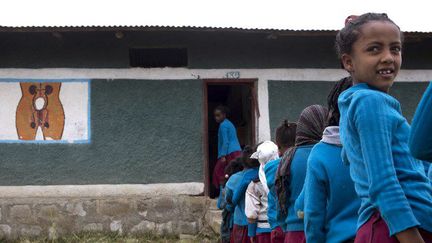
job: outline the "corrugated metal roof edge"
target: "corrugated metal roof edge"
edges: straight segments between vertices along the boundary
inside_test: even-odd
[[[312,34],[336,34],[338,30],[332,29],[288,29],[266,28],[252,28],[230,27],[193,26],[175,26],[153,25],[133,25],[129,26],[125,25],[100,26],[96,25],[90,25],[86,26],[81,26],[0,26],[0,32],[63,32],[72,31],[70,32],[79,31],[145,31],[166,30],[189,31],[223,31],[246,32],[269,32],[273,33],[275,32],[305,34],[309,33]],[[404,31],[404,33],[411,34],[427,35],[432,34],[432,32],[420,31]]]
[[[15,30],[34,30],[41,29],[41,30],[45,29],[49,30],[58,29],[102,29],[100,30],[109,29],[167,29],[190,30],[223,30],[246,31],[338,31],[336,30],[312,30],[301,29],[297,30],[293,29],[288,29],[266,28],[252,28],[230,27],[223,27],[201,26],[176,26],[154,25],[111,25],[107,26],[89,25],[83,25],[79,26],[0,26],[0,29]]]

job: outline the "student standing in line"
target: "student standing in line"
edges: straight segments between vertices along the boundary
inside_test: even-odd
[[[265,165],[264,170],[267,181],[267,185],[269,189],[268,198],[268,219],[271,229],[271,243],[283,243],[285,236],[283,230],[284,226],[284,221],[278,220],[277,213],[279,206],[275,189],[275,178],[278,167],[280,163],[281,158],[279,158],[270,162]],[[276,129],[275,136],[276,144],[278,147],[279,156],[283,156],[286,150],[291,147],[294,146],[295,142],[296,127],[297,127],[296,123],[291,123],[286,120],[284,120],[282,124]]]
[[[249,158],[250,155],[245,153],[243,156],[244,165],[243,163],[244,170],[232,175],[227,182],[225,192],[226,208],[229,212],[234,213],[234,223],[230,241],[232,243],[249,243],[250,241],[248,234],[249,231],[254,231],[256,228],[256,223],[248,223],[247,218],[245,212],[245,193],[248,186],[251,181],[258,179],[258,170],[259,164],[258,160],[252,159]]]
[[[285,221],[285,238],[284,242],[292,242],[301,243],[305,242],[304,228],[303,219],[299,219],[294,209],[294,204],[302,189],[305,181],[307,161],[309,154],[313,146],[321,140],[323,131],[326,126],[328,112],[326,108],[320,105],[313,105],[304,109],[300,115],[297,124],[295,146],[288,149],[284,154],[279,165],[275,182],[279,205],[278,218],[283,218]]]
[[[398,26],[385,14],[368,13],[348,20],[346,25],[336,36],[336,49],[345,69],[349,72],[353,80],[353,87],[342,93],[339,97],[338,103],[341,115],[340,122],[340,135],[343,146],[342,156],[345,161],[350,164],[350,172],[357,194],[361,200],[361,206],[359,212],[358,228],[355,243],[372,242],[386,243],[390,242],[415,243],[432,242],[432,191],[429,180],[425,174],[422,162],[412,157],[408,145],[410,126],[402,115],[400,103],[388,93],[401,67],[402,34]]]
[[[246,201],[245,212],[249,222],[252,223],[257,223],[256,233],[250,232],[249,236],[255,239],[255,243],[270,243],[271,235],[271,229],[268,220],[268,194],[267,181],[264,172],[264,166],[270,161],[272,161],[278,158],[278,149],[277,145],[270,141],[266,141],[258,146],[257,151],[252,154],[251,158],[258,160],[260,164],[259,173],[259,179],[252,181],[249,185],[246,191]]]
[[[225,185],[229,178],[234,174],[243,170],[243,162],[242,158],[237,158],[237,159],[229,163],[225,170],[225,183],[221,184],[220,189],[220,195],[217,201],[217,206],[222,212],[222,220],[220,232],[221,236],[221,243],[229,243],[230,241],[231,232],[233,227],[233,215],[230,211],[226,209],[225,190]]]
[[[340,115],[337,102],[340,94],[341,93],[352,86],[352,82],[351,78],[344,78],[336,83],[328,96],[327,101],[329,112],[328,125],[324,131],[322,140],[313,147],[308,159],[306,178],[303,190],[304,192],[304,217],[306,240],[307,242],[322,243],[342,243],[354,242],[358,217],[357,212],[360,206],[360,200],[357,196],[350,176],[349,165],[342,162],[341,154],[342,148],[339,133],[339,121]]]
[[[237,137],[237,132],[235,127],[231,121],[227,117],[228,112],[228,108],[224,106],[217,106],[214,111],[214,117],[217,123],[219,123],[218,136],[218,159],[214,168],[212,182],[215,187],[219,189],[220,184],[224,179],[224,171],[229,161],[234,160],[242,155],[239,141]]]

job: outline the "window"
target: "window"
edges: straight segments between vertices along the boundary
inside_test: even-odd
[[[185,48],[130,48],[129,53],[130,67],[143,67],[147,68],[162,67],[187,67],[188,62],[187,49]]]

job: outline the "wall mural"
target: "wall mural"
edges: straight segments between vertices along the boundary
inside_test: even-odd
[[[0,80],[0,96],[3,98],[0,104],[0,142],[67,142],[71,143],[82,142],[86,143],[90,141],[90,111],[89,106],[90,102],[89,97],[89,80],[13,80]]]
[[[63,107],[59,97],[61,85],[59,82],[45,83],[40,83],[20,82],[22,96],[17,107],[16,118],[16,123],[18,138],[24,140],[35,140],[37,131],[40,127],[41,128],[44,140],[50,139],[53,140],[61,140],[64,128],[65,119]]]

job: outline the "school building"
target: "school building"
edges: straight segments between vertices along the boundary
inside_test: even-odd
[[[334,49],[335,30],[299,30],[142,26],[90,26],[86,27],[0,27],[0,93],[2,98],[0,109],[0,236],[11,237],[22,235],[53,235],[86,230],[97,231],[178,233],[195,234],[204,227],[206,218],[203,212],[208,206],[207,198],[215,195],[210,183],[217,152],[217,126],[212,117],[213,108],[222,103],[231,109],[230,118],[237,128],[241,145],[247,145],[272,138],[274,130],[283,119],[296,120],[302,109],[311,104],[326,104],[326,97],[333,83],[348,74],[341,68]],[[432,33],[418,32],[405,32],[402,70],[391,92],[401,102],[404,115],[410,121],[423,92],[432,76]]]

